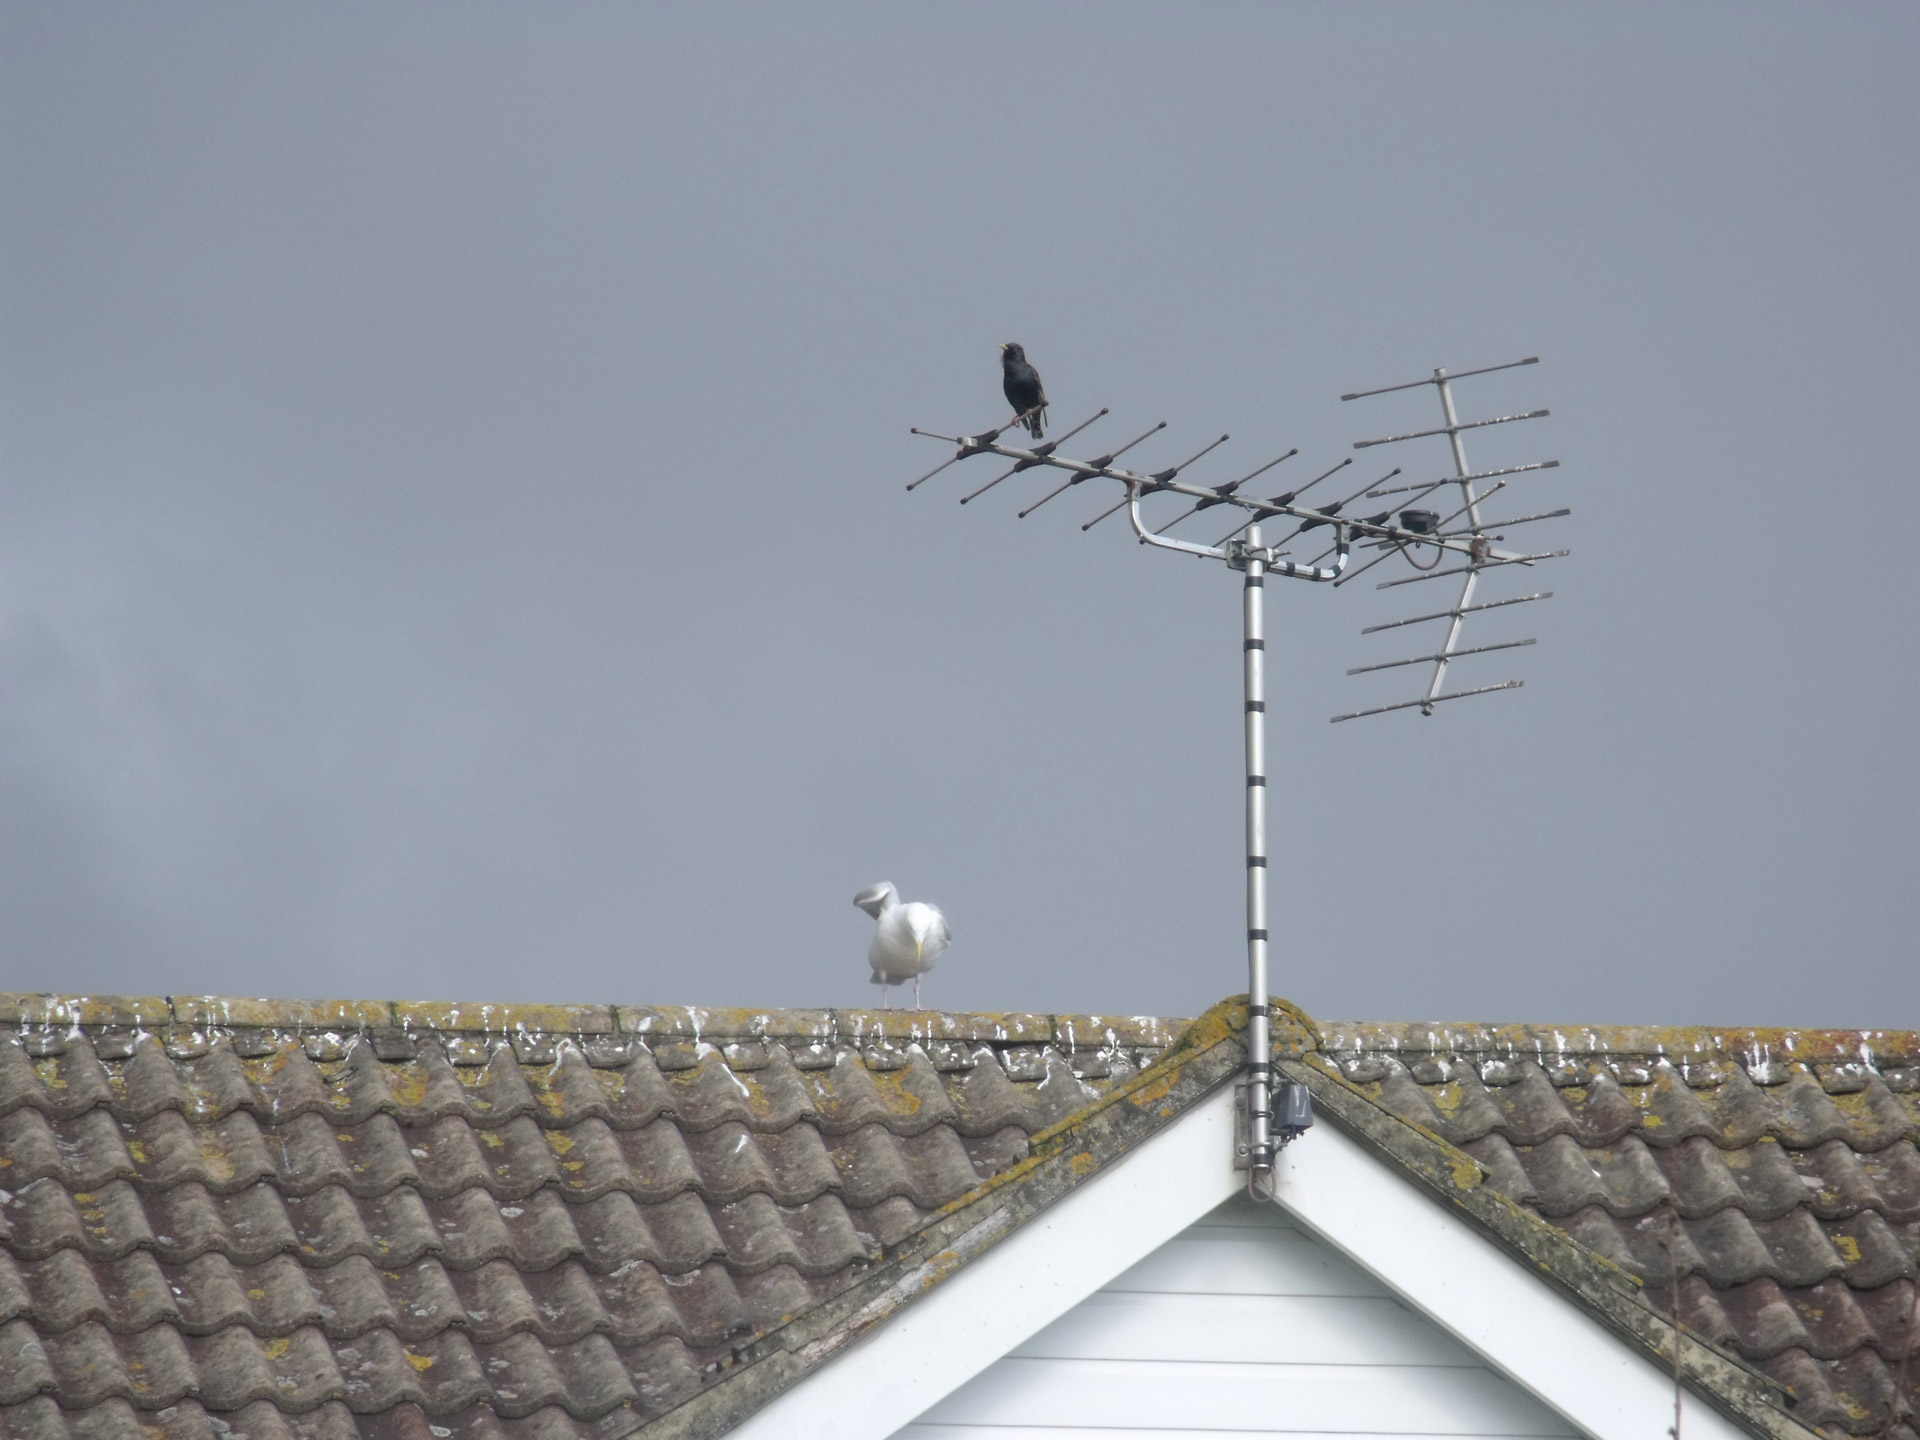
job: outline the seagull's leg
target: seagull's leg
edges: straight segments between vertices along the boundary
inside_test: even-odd
[[[890,1008],[888,1004],[888,982],[883,978],[881,985],[881,1009]]]
[[[916,975],[914,979],[914,1007],[916,1011],[921,1010],[920,985],[920,976]]]

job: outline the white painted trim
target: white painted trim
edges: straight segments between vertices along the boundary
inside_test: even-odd
[[[1152,1253],[1244,1187],[1244,1176],[1232,1170],[1233,1118],[1232,1085],[1225,1085],[1089,1183],[1084,1184],[736,1427],[733,1436],[755,1440],[884,1440],[1133,1264]]]
[[[1665,1434],[1673,1419],[1673,1376],[1623,1341],[1447,1206],[1431,1198],[1324,1119],[1284,1152],[1275,1176],[1277,1200],[1300,1224],[1352,1260],[1539,1400],[1595,1440],[1645,1440]],[[1753,1434],[1690,1393],[1684,1401],[1684,1440],[1740,1440]]]
[[[1229,1166],[1235,1130],[1231,1084],[1227,1084],[1091,1182],[1077,1189],[735,1428],[741,1440],[885,1440],[1017,1346],[1240,1191],[1245,1178]],[[1275,1186],[1280,1204],[1302,1225],[1593,1440],[1643,1440],[1664,1435],[1672,1421],[1672,1375],[1608,1330],[1468,1222],[1324,1120],[1283,1152]],[[1683,1423],[1684,1440],[1746,1440],[1752,1433],[1689,1393]]]

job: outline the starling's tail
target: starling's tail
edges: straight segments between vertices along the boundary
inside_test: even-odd
[[[1045,406],[1030,411],[1025,418],[1026,427],[1030,435],[1036,439],[1043,438],[1043,428],[1042,423],[1045,413]]]

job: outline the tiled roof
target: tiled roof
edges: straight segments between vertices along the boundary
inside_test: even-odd
[[[1625,1028],[1577,1028],[1319,1024],[1320,1056],[1373,1103],[1457,1147],[1478,1162],[1486,1185],[1643,1281],[1647,1303],[1670,1315],[1677,1274],[1681,1321],[1689,1332],[1746,1361],[1792,1391],[1792,1416],[1829,1433],[1920,1440],[1920,1315],[1915,1283],[1920,1261],[1920,1036],[1913,1033]]]
[[[70,999],[0,994],[0,1435],[60,1437],[614,1437],[638,1430],[683,1440],[715,1435],[1222,1083],[1242,1062],[1243,1009],[1224,1004],[1190,1026],[1142,1018]],[[1677,1269],[1688,1380],[1762,1432],[1916,1439],[1915,1277],[1920,1248],[1920,1035],[1876,1033],[1318,1025],[1289,1011],[1276,1025],[1276,1054],[1338,1122],[1544,1271],[1628,1340],[1663,1355]]]
[[[1174,1036],[1161,1022],[1131,1018],[308,1004],[255,1001],[79,1000],[0,995],[0,1433],[37,1436],[295,1437],[620,1436],[714,1385],[744,1346],[849,1289],[938,1210],[1029,1157],[1030,1137],[1087,1106],[1165,1049]]]

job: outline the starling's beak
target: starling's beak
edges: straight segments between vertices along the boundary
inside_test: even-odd
[[[998,346],[1004,353],[1009,347],[1008,344],[1003,343]]]

